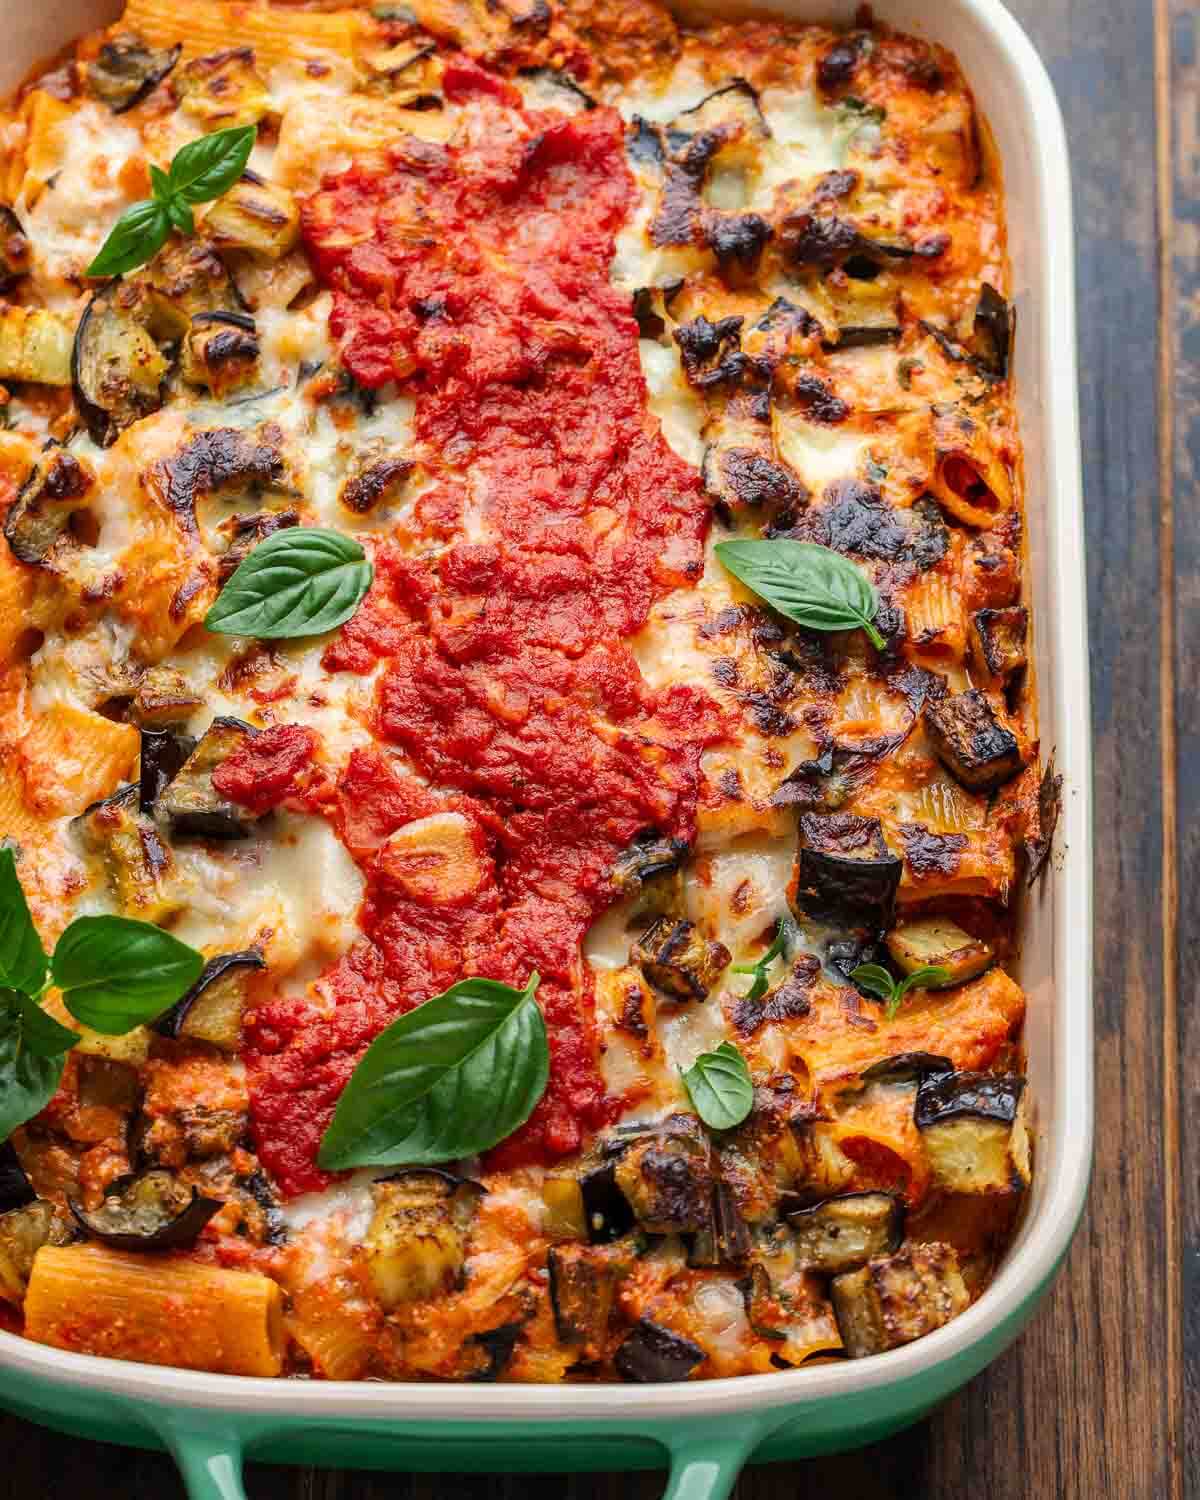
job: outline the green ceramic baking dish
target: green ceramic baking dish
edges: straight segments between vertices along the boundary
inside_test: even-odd
[[[1087,1193],[1092,1129],[1090,756],[1084,572],[1076,392],[1071,197],[1064,131],[1050,81],[1028,39],[998,0],[880,0],[878,18],[946,45],[956,53],[994,132],[1004,165],[1018,323],[1016,389],[1024,440],[1042,739],[1064,776],[1064,804],[1054,865],[1026,911],[1021,979],[1030,997],[1027,1029],[1037,1168],[1028,1211],[1004,1264],[982,1299],[940,1331],[887,1355],[763,1376],[649,1387],[544,1387],[288,1382],[193,1373],[68,1354],[0,1333],[0,1403],[22,1417],[66,1432],[123,1444],[167,1449],[175,1456],[192,1500],[244,1500],[242,1460],[430,1471],[670,1468],[669,1500],[723,1500],[745,1462],[791,1459],[867,1444],[916,1421],[995,1358],[1027,1322],[1066,1253]],[[42,8],[5,0],[9,41],[0,70],[0,86],[13,87],[31,66],[79,33],[114,18],[112,0],[63,0]],[[776,0],[772,8],[810,20],[850,20],[855,0]]]

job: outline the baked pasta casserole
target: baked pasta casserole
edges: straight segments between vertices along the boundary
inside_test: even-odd
[[[1049,855],[1057,781],[1039,757],[1022,584],[1021,463],[1010,376],[1014,334],[999,165],[953,57],[862,15],[848,32],[768,18],[683,24],[656,0],[398,0],[354,8],[231,0],[130,0],[121,20],[52,58],[4,110],[0,175],[0,518],[0,1323],[59,1349],[236,1374],[359,1380],[660,1381],[768,1372],[881,1353],[941,1327],[985,1291],[1031,1180],[1013,911]]]

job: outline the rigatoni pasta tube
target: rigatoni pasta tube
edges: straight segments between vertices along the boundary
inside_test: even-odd
[[[277,1376],[282,1370],[284,1346],[281,1290],[271,1279],[254,1272],[224,1269],[170,1256],[121,1253],[91,1244],[41,1249],[35,1258],[25,1301],[25,1334],[34,1340],[68,1350],[102,1356],[230,1374]]]

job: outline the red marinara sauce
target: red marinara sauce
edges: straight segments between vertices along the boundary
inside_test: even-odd
[[[337,783],[335,825],[367,878],[361,940],[317,985],[327,1004],[280,997],[249,1018],[247,1058],[260,1154],[289,1194],[322,1184],[314,1154],[337,1098],[365,1045],[389,1020],[471,973],[522,985],[537,968],[551,1046],[551,1081],[531,1120],[490,1155],[493,1167],[548,1161],[579,1148],[587,1133],[616,1117],[597,1068],[590,977],[580,951],[586,929],[613,899],[612,864],[636,832],[649,828],[687,838],[693,830],[700,751],[723,733],[715,703],[693,688],[652,693],[627,645],[659,597],[699,579],[708,511],[696,473],[671,452],[647,406],[630,300],[608,280],[615,238],[634,201],[620,116],[607,108],[572,117],[523,110],[510,83],[465,58],[446,66],[446,97],[463,105],[461,129],[446,147],[401,137],[385,166],[360,164],[329,178],[303,209],[304,242],[334,296],[331,323],[347,370],[368,388],[396,381],[416,400],[415,431],[425,467],[473,523],[446,536],[444,514],[423,548],[381,545],[371,594],[324,654],[327,669],[363,673],[380,663],[373,728],[378,741],[399,749],[424,780],[402,773],[383,751],[356,751]],[[449,807],[469,823],[486,875],[463,900],[423,903],[387,880],[386,839],[405,823]]]

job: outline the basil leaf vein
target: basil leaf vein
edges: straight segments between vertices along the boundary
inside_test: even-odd
[[[274,534],[258,545],[238,567],[208,613],[204,622],[209,631],[267,639],[309,636],[330,630],[350,619],[373,581],[373,566],[356,540],[323,528],[294,527]]]
[[[204,963],[200,953],[151,923],[118,916],[90,916],[75,919],[57,942],[51,962],[51,978],[62,991],[67,1010],[84,1024],[106,1035],[120,1035],[155,1018],[181,997],[198,978]]]
[[[117,276],[136,268],[152,258],[164,244],[172,228],[167,205],[155,198],[135,203],[120,216],[97,255],[87,269],[86,275],[93,277]]]
[[[721,542],[714,549],[719,560],[738,579],[785,616],[809,628],[827,632],[862,628],[876,648],[882,650],[886,643],[873,622],[879,608],[879,597],[872,583],[858,567],[833,549],[816,544],[785,539],[765,539]]]
[[[483,978],[468,978],[397,1019],[378,1036],[363,1055],[342,1094],[318,1153],[320,1166],[333,1170],[365,1165],[433,1165],[488,1150],[525,1123],[544,1092],[549,1077],[549,1049],[543,1015],[534,998],[540,977],[534,972],[523,991]]]
[[[887,1019],[894,1019],[906,996],[914,989],[934,987],[944,984],[952,978],[951,971],[940,965],[922,966],[899,981],[881,965],[870,963],[857,966],[850,974],[850,978],[884,1002]]]
[[[181,147],[172,160],[168,176],[171,193],[187,204],[200,204],[218,197],[236,182],[246,167],[256,136],[256,126],[251,125],[242,127],[231,127],[207,134]]]
[[[713,1051],[700,1054],[691,1067],[682,1074],[685,1087],[700,1118],[713,1129],[726,1130],[739,1125],[749,1114],[753,1106],[753,1085],[747,1065],[740,1051],[731,1043],[723,1042]]]
[[[0,986],[33,994],[43,986],[48,970],[48,960],[30,914],[27,902],[16,871],[15,853],[11,848],[0,849]]]

